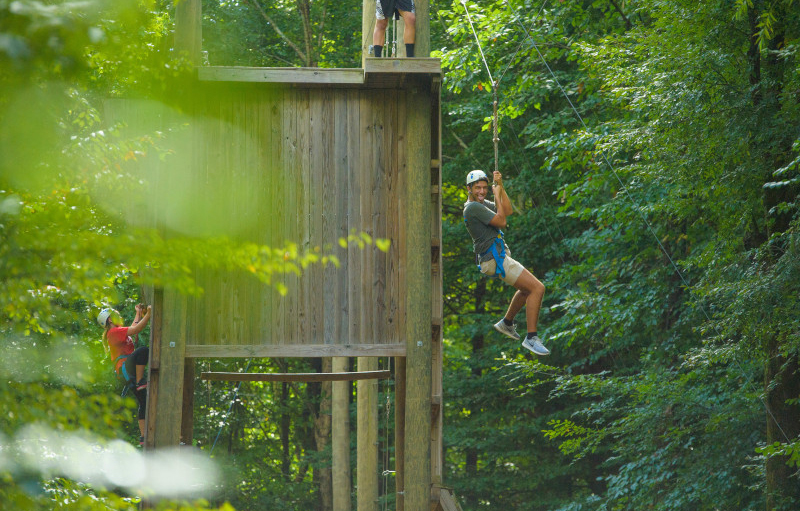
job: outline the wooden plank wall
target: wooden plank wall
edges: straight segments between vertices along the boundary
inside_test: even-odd
[[[401,326],[404,310],[401,248],[403,187],[399,173],[403,157],[406,95],[390,89],[292,88],[269,85],[210,85],[198,105],[191,131],[194,176],[189,181],[195,199],[208,207],[196,208],[194,222],[208,226],[208,234],[222,234],[239,241],[278,247],[287,242],[296,243],[298,250],[334,254],[340,262],[340,267],[312,265],[298,275],[291,272],[275,276],[287,291],[285,296],[248,274],[219,270],[196,270],[196,279],[205,290],[203,296],[187,300],[187,356],[250,356],[256,354],[246,349],[223,351],[215,347],[355,345],[403,345]],[[355,242],[342,249],[338,239],[364,232],[374,241],[362,250]],[[392,241],[388,252],[382,252],[373,243],[379,237]],[[304,356],[321,356],[320,352],[310,352]]]

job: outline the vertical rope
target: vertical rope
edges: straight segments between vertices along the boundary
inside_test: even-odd
[[[396,17],[392,14],[390,18],[392,22],[391,38],[392,42],[391,57],[397,57],[397,21]],[[376,0],[379,1],[381,0]]]
[[[499,171],[499,158],[498,151],[499,135],[498,106],[498,82],[493,82],[493,135],[494,157],[494,170]]]

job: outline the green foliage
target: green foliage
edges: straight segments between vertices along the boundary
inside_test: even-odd
[[[461,216],[466,171],[493,167],[491,85],[461,2],[432,5],[432,46],[446,68],[443,89],[444,215],[446,484],[452,484],[466,509],[669,509],[796,509],[800,395],[798,368],[800,319],[799,157],[800,15],[793,0],[570,2],[488,1],[467,4],[491,72],[499,82],[500,166],[514,206],[506,236],[513,254],[547,285],[539,330],[554,355],[537,360],[489,327],[504,313],[514,290],[477,274]],[[132,399],[119,397],[98,344],[97,309],[111,304],[129,319],[144,282],[199,294],[190,267],[240,271],[280,288],[279,275],[315,264],[338,264],[329,247],[261,246],[189,229],[192,235],[163,237],[145,220],[147,169],[174,162],[186,119],[157,131],[116,125],[101,100],[112,97],[155,99],[168,107],[190,79],[188,63],[170,53],[172,6],[144,1],[87,4],[0,2],[0,407],[0,444],[17,445],[35,427],[70,435],[137,441]],[[159,509],[309,509],[318,503],[316,476],[329,467],[329,451],[313,437],[325,394],[317,385],[244,384],[230,414],[231,388],[196,382],[196,445],[225,466],[224,490],[210,502],[162,502]],[[342,2],[206,2],[203,9],[204,48],[212,65],[356,66],[361,52],[360,12]],[[2,451],[0,459],[0,500],[13,509],[133,509],[139,497],[81,482],[67,473],[25,466]],[[259,370],[317,370],[317,361],[252,361]],[[387,248],[388,242],[352,232],[339,243]],[[206,360],[218,370],[237,370],[235,363]],[[191,227],[191,209],[181,225]]]
[[[185,293],[199,293],[192,267],[246,272],[284,293],[277,275],[301,272],[310,265],[339,265],[329,246],[303,249],[289,239],[273,248],[223,237],[165,235],[152,229],[144,213],[147,207],[148,168],[161,164],[174,164],[174,147],[186,126],[169,126],[163,131],[137,132],[134,127],[115,124],[107,100],[113,97],[144,98],[169,106],[191,77],[187,63],[170,53],[172,20],[166,5],[144,1],[120,3],[72,3],[0,2],[0,153],[0,288],[0,401],[5,419],[0,422],[0,499],[12,509],[134,509],[141,495],[123,495],[129,489],[109,488],[82,479],[73,461],[56,471],[24,463],[10,453],[24,451],[25,435],[42,436],[54,432],[73,439],[90,431],[97,446],[116,438],[138,445],[134,398],[122,398],[99,342],[101,332],[94,319],[100,307],[113,306],[129,321],[135,304],[142,301],[142,285],[166,286]],[[354,233],[342,242],[388,249],[388,241]],[[162,501],[157,509],[209,509],[208,502]],[[274,505],[284,497],[285,479],[268,480]],[[313,485],[310,481],[299,487],[298,506],[308,502]],[[222,496],[214,496],[218,509],[233,509]],[[249,508],[247,497],[240,504]]]
[[[204,51],[208,51],[208,60],[211,65],[235,65],[257,67],[337,67],[350,68],[360,66],[361,56],[361,10],[346,2],[295,0],[269,1],[259,0],[243,0],[239,1],[203,1],[203,17]]]
[[[626,2],[484,2],[468,5],[493,76],[500,77],[500,167],[515,209],[506,233],[512,253],[547,286],[539,331],[552,351],[547,370],[492,333],[490,326],[504,311],[512,291],[476,276],[461,216],[463,177],[470,168],[491,167],[491,140],[486,130],[491,108],[488,78],[460,3],[439,11],[447,21],[447,40],[441,53],[446,72],[445,179],[454,185],[445,188],[446,308],[454,315],[446,323],[448,388],[447,423],[448,456],[457,492],[474,509],[730,509],[791,508],[795,485],[798,399],[797,345],[797,139],[798,105],[796,97],[800,19],[791,2],[696,3],[652,1]],[[501,434],[506,424],[532,445],[518,454]],[[537,464],[508,479],[505,470],[522,456]],[[785,434],[770,442],[765,420],[778,420]],[[511,501],[516,495],[533,495],[524,502]],[[774,467],[790,466],[784,476]]]

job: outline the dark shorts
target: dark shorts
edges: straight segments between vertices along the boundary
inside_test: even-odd
[[[124,364],[124,368],[125,370],[123,374],[130,380],[135,380],[135,368],[138,365],[147,365],[149,360],[149,350],[147,346],[141,346],[135,350],[132,354],[125,359]],[[134,381],[135,384],[139,382]]]
[[[378,0],[376,3],[376,18],[379,20],[386,19],[386,15],[383,13],[389,13],[390,17],[393,13],[398,20],[400,18],[399,11],[415,13],[415,9],[414,0]]]

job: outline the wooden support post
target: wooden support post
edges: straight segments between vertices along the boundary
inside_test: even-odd
[[[186,297],[175,291],[165,291],[163,301],[163,317],[161,321],[163,338],[154,357],[157,361],[158,385],[164,392],[160,393],[154,403],[155,421],[154,447],[175,446],[179,445],[181,435],[184,389],[184,360],[186,340],[186,322],[187,306]]]
[[[443,372],[443,347],[442,342],[443,312],[442,237],[442,193],[432,193],[430,205],[431,213],[431,231],[432,297],[431,301],[432,327],[432,401],[431,461],[432,483],[441,485],[443,481]],[[436,85],[432,91],[431,128],[431,145],[430,184],[440,191],[442,187],[441,162],[441,125],[440,88]],[[434,80],[440,80],[437,76]]]
[[[429,0],[415,0],[416,21],[415,26],[415,57],[420,58],[428,58],[430,55],[430,47],[431,43],[430,36],[430,4]],[[430,128],[426,132],[430,135]]]
[[[395,357],[395,465],[396,501],[396,511],[404,511],[404,483],[405,423],[406,401],[406,361],[404,357]]]
[[[432,335],[431,292],[430,223],[430,209],[427,205],[430,192],[430,154],[431,134],[430,117],[431,107],[430,84],[425,80],[414,80],[407,92],[407,168],[405,172],[408,201],[418,197],[424,198],[417,206],[406,208],[405,223],[406,242],[404,246],[406,266],[405,276],[407,289],[406,302],[405,337],[407,343],[406,364],[406,393],[405,490],[405,508],[411,510],[423,510],[429,508],[431,493],[431,339]]]
[[[160,381],[160,347],[162,335],[163,309],[163,290],[156,287],[153,291],[152,301],[150,304],[152,308],[151,315],[151,323],[149,347],[149,358],[147,400],[147,404],[145,420],[145,443],[144,447],[147,449],[154,447],[155,431],[156,404],[158,400],[158,392]]]
[[[407,58],[406,50],[404,42],[405,24],[404,20],[401,15],[401,20],[396,20],[390,19],[389,23],[393,25],[396,24],[397,33],[392,35],[397,44],[396,53],[397,58]]]
[[[369,380],[361,380],[357,384],[357,511],[378,511],[378,506],[378,408],[377,381]],[[374,357],[358,357],[358,370],[363,371],[375,371],[378,367],[378,359]]]
[[[373,43],[373,35],[376,19],[375,15],[376,7],[376,0],[363,0],[362,23],[362,51],[361,68],[365,67],[364,63],[366,58],[374,56],[369,53],[369,48]]]
[[[332,461],[333,483],[333,511],[351,511],[351,478],[350,455],[350,429],[349,406],[352,385],[347,381],[337,381],[332,384]],[[349,357],[333,357],[333,373],[348,371]]]
[[[193,414],[194,392],[195,364],[195,360],[190,358],[185,358],[184,361],[183,396],[181,418],[181,428],[180,443],[190,446],[193,445]]]
[[[201,25],[201,0],[182,0],[176,4],[175,23],[175,48],[177,52],[187,52],[191,63],[196,66],[200,65],[201,61],[202,34]]]

